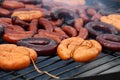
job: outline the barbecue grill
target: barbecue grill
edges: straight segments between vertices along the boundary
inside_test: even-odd
[[[120,80],[120,52],[116,52],[104,50],[103,51],[99,56],[98,58],[90,62],[85,63],[81,63],[75,62],[72,60],[65,61],[61,60],[58,56],[39,56],[36,62],[36,64],[40,70],[44,71],[48,71],[50,73],[60,77],[60,79],[65,80],[71,80],[75,79],[82,80],[99,80],[103,79],[107,80]],[[40,74],[35,70],[32,64],[30,66],[24,69],[17,71],[4,71],[0,70],[0,80],[52,80],[54,79],[45,74],[44,73]],[[108,6],[108,9],[114,10],[118,10],[120,6],[120,5],[119,1],[111,0],[87,0],[87,4],[92,6],[93,2],[100,1],[102,3],[106,6]],[[119,14],[119,11],[118,12]]]

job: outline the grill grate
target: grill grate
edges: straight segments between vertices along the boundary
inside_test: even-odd
[[[97,59],[87,63],[79,63],[75,62],[72,60],[65,61],[58,59],[60,58],[56,56],[54,57],[39,57],[37,61],[36,60],[36,64],[39,68],[39,69],[48,71],[50,73],[58,76],[62,79],[64,79],[79,78],[88,76],[92,76],[108,73],[112,73],[113,71],[116,72],[120,72],[120,56],[117,55],[117,56],[101,53]],[[34,80],[32,79],[37,80],[51,80],[52,78],[45,74],[39,74],[37,73],[32,65],[32,63],[29,67],[22,70],[18,71],[5,72],[1,70],[0,73],[0,80]]]
[[[75,62],[72,60],[64,61],[60,59],[60,58],[56,56],[52,57],[41,57],[41,56],[37,58],[36,64],[40,70],[44,70],[49,72],[50,73],[58,76],[62,79],[65,79],[80,78],[92,76],[101,75],[109,73],[120,72],[120,52],[105,51],[101,53],[98,58],[90,62],[86,63],[79,63]],[[29,67],[22,70],[16,71],[11,71],[9,72],[0,70],[0,80],[52,80],[54,79],[45,74],[41,74],[37,73],[32,64]],[[120,3],[114,2],[116,3],[113,5],[114,4],[109,2],[114,0],[100,0],[99,1],[101,1],[101,2],[106,4],[108,6],[106,7],[113,8],[113,7],[115,8],[119,6],[120,4]],[[92,4],[93,0],[88,0],[86,1],[91,2],[87,4]],[[118,78],[116,79],[120,80],[120,76],[119,79]],[[99,0],[96,0],[93,1],[98,1]],[[4,43],[3,41],[2,43]],[[96,80],[98,80],[97,78]],[[108,54],[105,54],[106,53]]]

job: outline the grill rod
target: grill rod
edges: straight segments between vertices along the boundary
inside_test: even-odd
[[[82,66],[87,65],[87,64],[83,63],[74,67],[66,70],[67,70],[63,71],[55,75],[59,76],[59,75],[67,72],[71,70],[75,69]],[[59,67],[56,67],[56,68],[52,69],[47,72],[51,72],[60,68],[65,67],[66,65],[63,65]],[[44,74],[38,74],[39,75],[33,76],[33,77],[27,79],[27,80],[31,80]],[[97,60],[101,58],[108,56],[108,55],[106,55],[98,58]],[[51,77],[48,78],[48,79],[50,78],[51,79]],[[93,61],[94,62],[95,60]],[[68,64],[67,65],[68,66]],[[89,63],[88,64],[89,64]],[[70,65],[70,64],[69,65]],[[46,80],[47,80],[47,79]]]

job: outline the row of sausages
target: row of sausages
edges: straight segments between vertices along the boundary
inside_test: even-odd
[[[30,52],[36,56],[32,58],[35,60],[37,59],[37,55],[35,54],[47,56],[50,55],[55,55],[55,53],[63,60],[67,60],[72,58],[74,61],[81,62],[87,62],[92,60],[96,58],[101,52],[103,47],[106,49],[110,50],[119,51],[120,50],[119,41],[120,43],[119,29],[117,24],[120,22],[114,19],[116,19],[116,14],[115,14],[111,16],[115,18],[108,17],[110,16],[103,16],[103,14],[100,14],[98,8],[89,7],[85,5],[83,5],[77,8],[76,7],[69,9],[68,7],[66,8],[60,7],[60,8],[57,6],[51,7],[51,5],[48,5],[49,9],[45,7],[45,2],[43,7],[42,0],[38,1],[38,5],[36,1],[35,2],[31,2],[35,0],[6,0],[1,3],[0,14],[3,17],[0,17],[0,37],[2,37],[3,41],[9,43],[13,43],[11,44],[1,44],[0,46],[0,50],[2,50],[2,52],[0,52],[0,57],[2,61],[0,61],[0,65],[1,64],[0,68],[6,70],[16,70],[21,69],[27,67],[30,63],[30,54],[27,52]],[[5,55],[9,57],[9,56],[14,57],[16,54],[18,57],[25,56],[21,64],[14,66],[16,67],[11,67],[13,64],[18,62],[14,62],[13,58],[11,59],[10,60],[10,64],[5,65],[8,58],[3,56],[5,56]],[[23,54],[22,53],[23,49],[27,53]],[[91,40],[85,40],[90,38],[94,38],[94,40],[90,39]],[[19,66],[23,64],[25,64],[25,66],[19,67]],[[27,63],[24,63],[25,58],[27,61]],[[114,22],[115,20],[117,23],[116,25]],[[17,57],[14,59],[18,60]],[[5,67],[3,66],[9,66],[7,67],[3,68]]]
[[[26,22],[21,20],[17,17],[12,17],[12,19],[8,18],[0,18],[1,22],[3,22],[2,24],[5,28],[5,32],[3,36],[3,39],[8,42],[11,43],[15,43],[19,40],[24,38],[37,37],[48,37],[53,39],[57,41],[58,42],[62,42],[60,41],[69,37],[73,37],[78,36],[84,39],[86,39],[88,37],[88,33],[87,29],[82,27],[83,26],[83,22],[81,18],[76,19],[74,25],[74,27],[66,25],[61,27],[57,27],[54,22],[54,25],[53,22],[49,21],[50,20],[43,18],[38,19],[40,20],[36,19],[33,19],[30,23],[30,24]],[[41,25],[41,28],[38,27],[38,25]],[[61,22],[59,23],[60,25],[61,23]],[[58,23],[56,24],[58,25]]]
[[[51,18],[42,18],[47,16],[41,11],[42,9],[40,6],[32,4],[27,7],[21,5],[28,5],[27,2],[22,1],[18,2],[19,1],[12,1],[6,0],[1,4],[2,8],[12,11],[12,13],[11,18],[0,18],[0,21],[1,25],[5,27],[5,29],[3,37],[4,40],[10,43],[15,43],[19,40],[26,38],[36,37],[36,38],[40,37],[44,37],[46,38],[48,37],[55,40],[59,43],[64,39],[71,37],[75,37],[78,36],[84,39],[87,39],[88,35],[88,31],[89,32],[91,36],[92,35],[96,37],[97,36],[101,34],[101,32],[97,31],[97,27],[98,29],[102,29],[103,32],[104,30],[111,34],[117,34],[118,32],[114,27],[114,26],[106,24],[107,23],[95,22],[88,22],[91,21],[99,21],[101,18],[101,22],[103,19],[102,14],[98,13],[97,14],[98,9],[92,7],[82,6],[80,7],[83,9],[77,9],[78,15],[81,18],[76,18],[75,15],[74,11],[73,11],[66,9],[61,8],[56,10],[51,11],[51,14],[48,16],[51,16]],[[72,25],[63,25],[64,21],[66,21],[65,16],[60,16],[66,13],[67,14],[69,18],[74,19],[72,22]],[[10,5],[13,3],[17,3],[14,5]],[[38,27],[39,24],[42,27]],[[8,9],[7,6],[11,7]],[[95,20],[91,20],[94,18],[95,18]],[[20,5],[16,5],[17,4],[22,4]],[[83,27],[84,25],[85,27],[85,28]],[[18,6],[20,7],[15,7]],[[40,19],[35,19],[38,18]],[[19,33],[19,37],[18,35]],[[104,26],[101,26],[102,25]]]

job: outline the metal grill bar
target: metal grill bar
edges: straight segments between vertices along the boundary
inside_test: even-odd
[[[115,52],[116,53],[112,55],[116,56],[120,56],[120,52]]]
[[[118,59],[118,62],[120,57],[120,56],[115,57],[113,56],[107,55],[109,54],[104,54],[102,53],[97,59],[92,61],[93,62],[85,63],[77,63],[72,60],[67,61],[63,61],[61,60],[57,57],[49,57],[42,59],[38,59],[38,61],[36,61],[36,65],[43,63],[43,64],[47,62],[50,62],[44,65],[39,67],[40,66],[37,66],[41,69],[44,69],[45,67],[45,71],[46,69],[50,74],[52,71],[52,75],[53,73],[56,74],[58,76],[59,76],[63,79],[67,79],[71,78],[80,77],[81,73],[82,75],[87,73],[99,67],[116,60]],[[37,74],[38,73],[34,70],[36,69],[32,69],[32,70],[29,71],[29,70],[26,72],[25,73],[21,71],[24,71],[24,70],[18,71],[14,71],[4,74],[0,76],[2,78],[8,75],[8,76],[12,75],[14,76],[10,76],[12,77],[8,79],[10,80],[31,80],[35,79],[39,80],[39,77],[40,79],[43,75],[46,76],[47,76],[46,79],[43,80],[48,80],[52,79],[52,78],[44,74]],[[100,72],[94,72],[96,73],[90,75],[99,75],[101,73],[114,67],[120,65],[120,63],[116,63],[116,64],[111,66],[107,68],[105,68],[99,71]],[[80,68],[84,68],[83,70],[78,72],[70,75],[68,78],[68,76],[66,76],[62,78],[62,74],[63,75],[70,73],[72,71],[82,69]],[[63,63],[61,66],[61,64],[58,66],[54,66],[56,67],[50,68],[48,71],[46,68],[49,68],[49,66],[53,66],[57,64],[60,64],[58,63]],[[62,72],[56,73],[56,71],[60,70],[58,69],[62,69]],[[33,75],[32,74],[33,72],[36,73],[36,75],[34,75],[30,77],[29,74]],[[94,64],[95,62],[95,65],[88,67],[84,67],[88,65],[88,66]],[[33,68],[32,63],[28,70],[31,66],[32,68]],[[68,68],[64,70],[63,70],[64,68]],[[25,68],[25,71],[26,71],[27,70],[26,69]],[[71,67],[69,66],[70,64],[71,66]],[[71,77],[70,77],[71,75],[73,76]],[[96,62],[101,62],[99,63]],[[109,59],[110,58],[112,59]],[[55,60],[52,60],[53,59]]]
[[[51,72],[63,67],[67,65],[67,66],[73,63],[75,61],[72,61],[68,63],[60,66],[52,69],[50,70],[47,71],[50,72]],[[42,75],[45,75],[43,74],[39,74],[37,75],[29,78],[26,80],[30,80]]]
[[[4,74],[0,75],[0,79],[1,78],[8,75],[13,74],[16,72],[14,71],[10,71],[12,72],[8,72]],[[36,64],[40,62],[47,60],[45,59],[50,59],[52,57],[47,57],[45,58],[40,60],[36,62]]]
[[[2,75],[0,75],[0,78],[4,77],[11,74],[15,75],[17,73],[15,71],[11,71],[11,72],[6,73]],[[45,58],[40,60],[35,63],[39,63],[46,60],[46,59],[50,59],[52,57],[47,57]],[[31,65],[30,64],[30,66],[31,66]],[[17,78],[17,75],[16,76]],[[21,77],[21,76],[20,75],[20,77]]]
[[[72,65],[70,64],[74,62],[72,61],[70,62],[68,62],[68,63],[57,67],[47,71],[50,72],[51,72],[64,67],[67,65],[67,66],[70,65]],[[45,75],[43,74],[39,74],[34,76],[33,76],[29,78],[27,78],[27,80],[31,80],[42,75]],[[105,56],[99,57],[100,58],[104,57],[107,56],[109,55],[103,55]]]
[[[75,77],[78,77],[76,78],[80,77],[84,77],[87,76],[85,77],[89,76],[93,76],[97,75],[102,72],[106,70],[108,70],[116,66],[120,65],[120,62],[116,64],[117,63],[111,62],[110,62],[106,64],[93,69],[85,72]],[[106,66],[109,64],[111,64],[111,66]]]
[[[36,61],[35,63],[39,63],[48,59],[53,58],[51,57],[46,57],[42,59]]]
[[[26,75],[35,71],[37,70],[34,69],[32,70],[27,72],[23,74],[22,74],[10,79],[11,80],[13,80],[25,75]],[[43,66],[37,67],[39,68],[43,68],[51,65],[60,61],[60,58],[59,60],[55,61],[52,62]],[[43,60],[46,61],[46,59]],[[48,57],[48,59],[49,59],[49,58]],[[50,57],[50,59],[51,59],[51,58]]]
[[[54,68],[50,70],[47,71],[50,72],[54,70],[55,69],[55,70],[65,67],[67,65],[68,67],[68,64],[65,64],[65,65],[61,67],[61,66],[56,68]],[[39,74],[37,75],[32,77],[27,79],[27,80],[31,80],[39,76],[42,76]],[[109,56],[107,55],[103,55],[105,56],[100,56],[98,59]],[[83,63],[81,64],[80,65],[80,66],[85,64],[87,63]],[[76,68],[73,66],[74,67],[73,70]],[[50,78],[51,79],[49,76],[48,80]],[[65,72],[67,72],[66,69]],[[96,60],[97,60],[97,59],[96,58]],[[70,65],[70,64],[69,63],[69,65]],[[68,71],[69,71],[69,70],[68,69]],[[64,72],[64,71],[63,70],[63,72]],[[42,73],[42,75],[43,75],[43,74]],[[47,79],[46,78],[46,80],[47,80]]]
[[[3,77],[11,74],[15,72],[13,71],[6,73],[2,75],[0,75],[0,79],[1,78]]]
[[[118,64],[117,64],[108,68],[97,73],[95,74],[97,75],[101,73],[110,69],[119,65],[120,65],[120,63]]]
[[[76,66],[72,66],[74,67],[68,69],[56,74],[58,76],[62,74],[66,73],[79,67],[81,67],[90,63],[84,64],[84,63]],[[103,56],[102,56],[93,61],[93,62],[100,59],[105,57],[109,55],[105,55]],[[45,80],[48,80],[52,78],[49,77],[49,78]]]
[[[116,66],[108,70],[103,71],[103,72],[98,74],[98,75],[110,73],[119,72],[120,68],[120,65],[119,65],[117,66]]]
[[[102,64],[96,66],[88,70],[81,72],[79,72],[71,76],[70,78],[72,78],[81,74],[91,70],[100,66],[110,62],[115,60],[119,58],[120,58],[120,56],[116,56],[118,57],[115,57],[107,61],[102,63]]]

